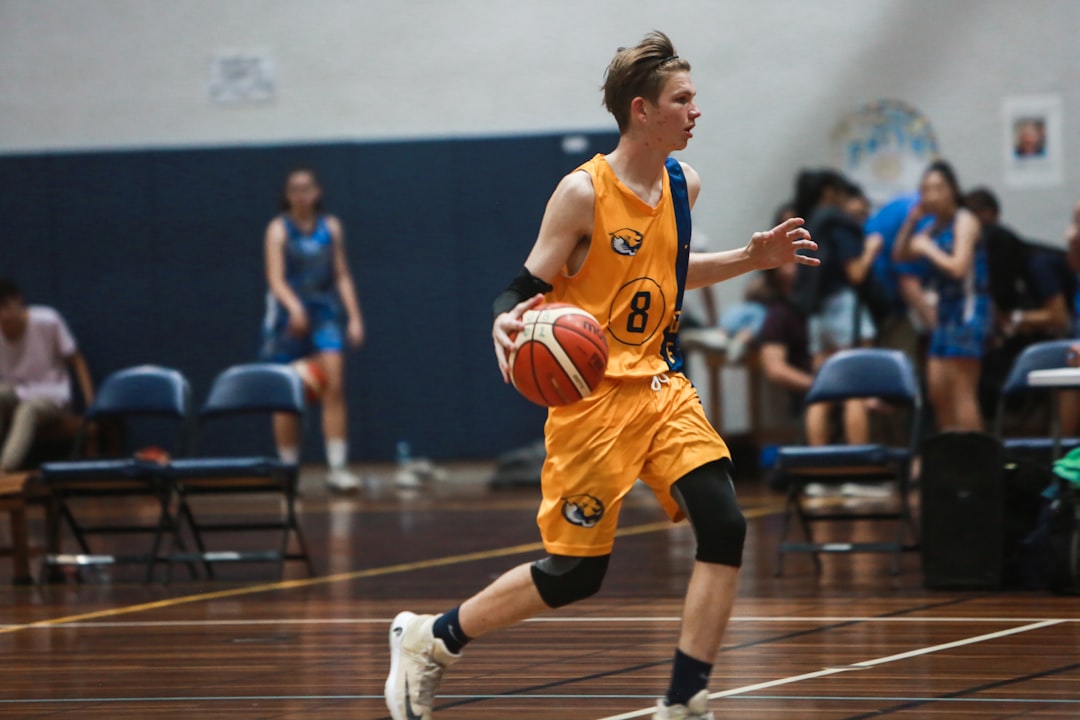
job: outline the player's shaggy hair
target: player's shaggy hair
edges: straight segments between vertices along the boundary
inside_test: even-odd
[[[678,56],[670,39],[661,31],[652,31],[639,44],[630,48],[619,48],[606,71],[603,86],[604,104],[616,119],[620,132],[625,132],[629,126],[630,108],[633,99],[639,96],[655,104],[666,80],[671,74],[691,70],[690,63]]]

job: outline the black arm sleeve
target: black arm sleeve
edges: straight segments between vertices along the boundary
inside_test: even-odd
[[[528,269],[523,267],[522,271],[495,300],[493,304],[493,316],[497,316],[512,309],[517,304],[539,293],[546,293],[552,290],[553,286],[545,281],[531,274]]]

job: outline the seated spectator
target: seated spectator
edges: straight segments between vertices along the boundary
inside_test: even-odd
[[[792,300],[797,266],[790,264],[761,273],[772,296],[762,328],[758,335],[762,370],[766,379],[791,391],[792,409],[801,408],[802,398],[812,385],[814,371],[809,348],[807,320]],[[844,433],[847,443],[860,444],[868,441],[865,401],[853,400],[844,404]],[[806,409],[805,432],[808,445],[822,445],[830,440],[829,404],[815,404]]]
[[[758,337],[763,374],[769,381],[789,390],[793,414],[801,411],[804,396],[813,382],[814,372],[808,341],[807,320],[792,300],[797,266],[787,265],[761,273],[772,296],[764,323]],[[834,415],[841,415],[843,442],[850,444],[862,444],[869,441],[869,409],[879,401],[858,399],[845,402],[841,408],[834,404],[818,403],[806,408],[804,420],[807,445],[823,445],[834,441]],[[859,483],[845,483],[839,486],[831,486],[820,483],[808,483],[803,491],[809,496],[843,495],[849,497],[881,498],[893,492],[888,486]]]
[[[755,340],[763,325],[767,314],[767,305],[771,298],[771,294],[763,276],[759,274],[751,280],[745,291],[743,301],[735,304],[723,310],[720,315],[719,326],[727,339],[726,359],[730,363],[737,363],[741,361],[748,346]]]
[[[751,277],[741,300],[720,311],[714,294],[715,286],[707,286],[685,294],[680,321],[683,329],[714,329],[716,338],[725,348],[726,361],[733,364],[741,361],[747,348],[753,343],[764,321],[767,305],[771,298],[771,293],[760,273]],[[706,237],[695,229],[691,238],[691,252],[710,252],[716,249],[711,247]],[[795,216],[793,206],[789,201],[778,208],[773,219],[774,227]]]
[[[795,210],[799,216],[807,219],[806,226],[817,243],[821,265],[816,268],[800,267],[797,272],[793,297],[796,305],[807,317],[809,348],[815,370],[834,352],[873,342],[876,331],[870,313],[862,304],[858,290],[864,283],[880,246],[863,242],[862,223],[847,214],[844,209],[855,195],[861,194],[856,187],[834,170],[801,171],[796,178]],[[866,438],[869,422],[865,403],[853,403],[846,408],[844,424],[849,438]],[[821,425],[827,416],[827,409],[811,407],[808,411],[808,424]]]
[[[793,410],[800,406],[802,397],[812,384],[813,370],[809,348],[806,318],[796,306],[792,299],[796,269],[793,264],[761,272],[765,285],[773,289],[776,296],[768,303],[765,319],[757,337],[763,374],[767,380],[790,391]]]
[[[26,306],[18,286],[12,280],[0,279],[0,444],[0,473],[10,473],[22,468],[36,438],[51,425],[63,422],[71,401],[71,383],[68,369],[73,370],[86,405],[93,402],[93,387],[88,369],[64,320],[56,310],[45,306]]]

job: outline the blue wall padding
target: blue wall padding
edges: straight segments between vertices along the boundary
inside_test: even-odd
[[[200,403],[214,375],[229,365],[255,360],[264,308],[263,232],[276,211],[285,174],[294,166],[310,165],[320,173],[326,206],[345,224],[349,259],[358,287],[369,337],[364,347],[348,357],[351,456],[359,461],[391,458],[397,439],[409,439],[416,454],[437,458],[486,458],[540,437],[545,413],[503,385],[494,360],[490,335],[490,303],[520,268],[535,239],[546,201],[560,178],[594,153],[612,150],[618,137],[612,133],[593,133],[585,152],[564,153],[561,135],[181,150],[157,150],[0,156],[0,275],[16,278],[29,302],[56,306],[68,320],[97,380],[113,370],[140,363],[160,363],[185,372]],[[309,417],[305,460],[322,460],[318,419]]]

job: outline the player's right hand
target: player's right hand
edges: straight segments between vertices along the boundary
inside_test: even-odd
[[[545,296],[539,293],[515,306],[509,311],[502,313],[495,317],[493,324],[492,334],[495,352],[499,368],[505,383],[510,383],[510,366],[509,359],[514,347],[514,337],[525,328],[521,319],[524,313],[542,302]]]
[[[295,337],[301,337],[306,336],[310,328],[310,324],[308,316],[306,312],[302,307],[294,311],[290,311],[288,318],[288,330],[289,334]]]

